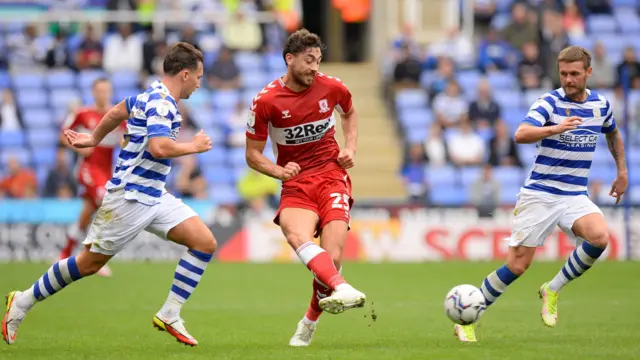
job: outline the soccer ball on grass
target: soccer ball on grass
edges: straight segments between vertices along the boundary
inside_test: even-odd
[[[486,308],[485,298],[480,289],[474,286],[466,284],[459,285],[450,290],[446,296],[444,303],[445,313],[453,322],[462,325],[467,325],[475,323],[480,317]]]

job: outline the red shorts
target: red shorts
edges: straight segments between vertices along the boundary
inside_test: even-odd
[[[283,183],[279,209],[278,210],[274,222],[279,225],[279,215],[283,208],[299,208],[311,210],[319,216],[319,222],[315,236],[319,235],[322,228],[331,221],[340,220],[350,223],[350,210],[354,202],[351,196],[352,187],[350,179],[347,173],[344,169],[335,169],[329,171],[292,180]]]
[[[89,200],[97,208],[99,207],[106,192],[105,187],[106,183],[110,180],[112,174],[108,174],[103,171],[90,168],[91,167],[81,167],[78,176],[78,180],[80,191],[80,196],[85,199]]]

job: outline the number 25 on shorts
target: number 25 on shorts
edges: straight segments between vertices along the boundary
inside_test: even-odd
[[[345,211],[345,218],[350,220],[350,216],[349,212],[350,208],[349,202],[350,198],[349,195],[345,194],[337,193],[332,193],[329,197],[333,198],[332,208],[335,209],[344,209]]]

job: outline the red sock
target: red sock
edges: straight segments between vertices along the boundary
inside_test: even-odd
[[[66,259],[66,258],[70,257],[77,243],[77,242],[68,236],[67,237],[67,242],[65,246],[62,250],[60,254],[60,260]]]
[[[323,298],[332,294],[332,290],[324,285],[319,283],[315,277],[313,283],[313,292],[310,304],[305,316],[308,319],[312,321],[317,321],[319,317],[323,311],[319,305],[319,301]]]
[[[336,286],[347,283],[337,270],[329,254],[313,242],[307,242],[298,248],[296,252],[303,262],[319,281],[328,286],[331,290],[335,290]]]

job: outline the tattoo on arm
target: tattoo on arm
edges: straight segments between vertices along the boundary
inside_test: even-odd
[[[626,169],[626,166],[624,154],[624,146],[622,142],[622,138],[620,133],[616,128],[613,132],[606,134],[606,138],[609,149],[616,163],[618,170]]]

